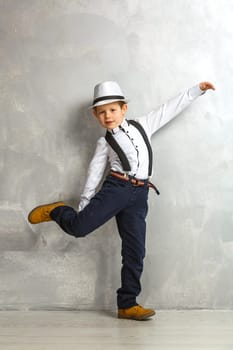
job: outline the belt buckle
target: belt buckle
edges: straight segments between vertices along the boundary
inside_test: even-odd
[[[134,185],[132,186],[139,187],[140,186],[139,182],[141,181],[135,178],[134,178],[130,180],[132,181],[130,182]]]

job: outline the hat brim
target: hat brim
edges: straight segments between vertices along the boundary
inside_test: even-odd
[[[130,101],[127,99],[113,99],[111,100],[106,100],[100,101],[88,107],[88,109],[93,109],[95,107],[108,104],[116,102],[119,102],[117,101],[127,103]]]

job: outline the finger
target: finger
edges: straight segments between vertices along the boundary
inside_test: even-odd
[[[200,88],[204,91],[205,91],[209,89],[215,90],[215,87],[212,83],[208,82],[203,82],[200,84]]]
[[[215,88],[213,84],[209,82],[206,82],[206,85],[207,89],[211,89],[215,90]]]

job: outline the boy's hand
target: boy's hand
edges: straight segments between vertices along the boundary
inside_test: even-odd
[[[215,87],[212,83],[208,82],[201,82],[199,85],[199,86],[202,91],[206,91],[210,89],[215,90]]]

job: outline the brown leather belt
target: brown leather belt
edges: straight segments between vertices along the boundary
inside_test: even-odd
[[[147,180],[146,181],[137,179],[125,173],[126,174],[118,173],[120,172],[110,171],[110,175],[119,179],[125,181],[132,183],[135,186],[145,186],[147,183],[147,185],[149,188],[153,188],[157,194],[158,195],[160,194],[159,190],[157,188],[154,184]]]

